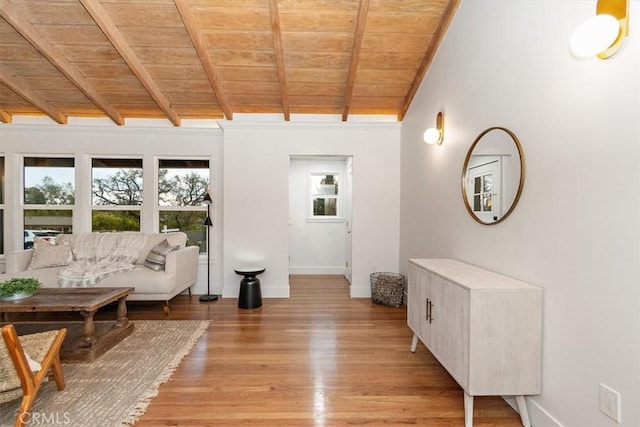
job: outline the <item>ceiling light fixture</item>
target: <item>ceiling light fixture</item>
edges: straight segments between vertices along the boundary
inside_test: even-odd
[[[596,56],[601,59],[606,59],[610,57],[620,49],[623,40],[628,34],[629,21],[628,16],[629,0],[597,0],[596,15],[587,19],[574,30],[570,42],[570,49],[573,55],[580,58],[586,58]]]
[[[436,119],[436,128],[429,128],[424,132],[423,137],[424,142],[428,144],[434,144],[441,145],[443,141],[444,133],[444,117],[442,112],[438,112]]]

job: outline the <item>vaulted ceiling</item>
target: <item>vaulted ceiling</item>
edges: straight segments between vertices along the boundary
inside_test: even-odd
[[[351,114],[393,114],[402,120],[461,0],[0,0],[0,122],[10,123],[14,115],[46,115],[63,125],[69,117],[107,117],[121,126],[126,118],[166,118],[178,127],[182,119],[233,119],[233,113],[279,113],[288,121],[291,114],[338,114],[346,121]]]

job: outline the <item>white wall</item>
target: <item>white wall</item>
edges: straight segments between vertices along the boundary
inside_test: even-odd
[[[399,244],[399,123],[246,123],[235,121],[223,123],[225,144],[224,153],[224,283],[223,296],[238,297],[240,277],[233,272],[233,267],[243,262],[262,263],[267,269],[260,277],[263,297],[287,297],[289,293],[288,273],[289,237],[289,164],[291,155],[330,155],[353,156],[353,277],[351,296],[370,297],[369,274],[375,268],[379,271],[397,271]]]
[[[25,124],[0,125],[0,155],[5,155],[6,182],[5,219],[5,252],[21,249],[23,244],[23,212],[15,208],[21,205],[21,187],[22,157],[26,155],[66,155],[75,158],[76,172],[76,206],[73,217],[73,229],[75,233],[91,231],[90,198],[91,166],[89,157],[97,155],[139,156],[143,158],[144,176],[151,176],[154,172],[154,160],[158,157],[170,157],[177,158],[193,156],[209,157],[212,174],[212,189],[214,193],[213,218],[216,227],[212,233],[211,293],[220,294],[222,290],[221,249],[222,228],[218,221],[222,213],[219,195],[222,189],[222,132],[219,128],[96,126],[88,119],[89,125]],[[146,202],[143,206],[141,218],[141,230],[147,232],[156,232],[157,220],[154,216],[153,205]],[[193,294],[205,294],[207,290],[206,256],[202,256],[199,262],[197,283],[192,289]],[[144,200],[154,200],[154,187],[144,186]],[[150,126],[155,126],[155,122],[149,120]]]
[[[329,155],[354,156],[353,240],[353,296],[366,297],[370,295],[368,276],[373,270],[398,271],[399,231],[399,182],[400,124],[395,122],[367,123],[342,123],[338,122],[254,124],[238,121],[223,123],[226,130],[201,128],[175,128],[150,121],[140,121],[133,126],[117,127],[80,119],[69,125],[34,124],[28,119],[16,118],[13,125],[0,124],[0,154],[6,157],[6,252],[22,246],[22,216],[14,207],[20,204],[21,155],[68,155],[76,158],[76,165],[83,169],[76,183],[78,209],[74,213],[74,232],[90,231],[90,215],[87,185],[89,181],[90,167],[87,159],[94,155],[129,155],[142,157],[146,168],[159,156],[212,156],[212,184],[214,191],[214,223],[211,292],[237,298],[240,278],[233,271],[233,267],[243,261],[265,262],[267,270],[261,277],[264,297],[288,296],[288,277],[289,161],[291,155]],[[206,257],[201,257],[197,284],[193,290],[195,294],[206,293]],[[155,231],[152,205],[144,205],[142,213],[142,231]],[[48,120],[33,120],[38,123]]]
[[[400,266],[405,271],[410,257],[452,257],[535,284],[544,289],[542,394],[527,399],[533,426],[605,427],[619,425],[598,411],[598,387],[601,382],[622,393],[622,426],[640,426],[640,191],[640,1],[630,1],[630,33],[622,50],[609,60],[575,60],[568,52],[568,41],[572,31],[582,20],[594,14],[595,1],[463,1],[439,51],[402,125],[402,185]],[[461,170],[467,149],[483,128],[501,125],[514,131],[523,145],[527,169],[524,190],[518,206],[505,222],[491,227],[475,223],[465,210],[460,189]],[[443,146],[427,146],[421,142],[421,133],[433,124],[439,109],[446,114],[446,134]]]
[[[289,192],[290,215],[289,238],[289,250],[290,254],[289,267],[290,274],[344,274],[345,268],[345,246],[346,232],[344,218],[345,212],[340,212],[346,204],[345,198],[345,159],[334,160],[315,157],[315,159],[291,159],[290,165]],[[310,200],[310,184],[309,179],[310,173],[336,173],[340,181],[338,189],[339,218],[332,218],[328,221],[308,220],[312,214]]]

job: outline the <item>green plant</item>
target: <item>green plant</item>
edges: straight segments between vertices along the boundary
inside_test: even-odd
[[[0,297],[8,297],[18,293],[32,293],[39,289],[42,283],[37,279],[33,278],[13,278],[6,281],[0,283]]]

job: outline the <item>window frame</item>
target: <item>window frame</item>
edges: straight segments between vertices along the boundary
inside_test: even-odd
[[[25,216],[27,211],[68,211],[71,213],[69,230],[61,230],[64,232],[72,232],[74,223],[74,212],[75,214],[78,198],[78,190],[77,186],[78,170],[77,161],[76,157],[72,154],[67,153],[63,154],[42,154],[20,154],[20,161],[21,172],[20,177],[20,197],[19,210],[21,218],[21,226],[20,233],[22,237],[22,249],[24,249],[25,242],[24,239],[24,232],[29,229],[25,223]],[[73,186],[74,204],[27,204],[25,201],[25,192],[26,188],[25,175],[25,158],[62,159],[69,159],[73,161],[73,178],[72,182]]]
[[[207,242],[205,251],[199,251],[199,256],[207,256],[208,251],[213,249],[214,242],[212,242],[211,236],[216,223],[215,218],[215,200],[216,194],[214,188],[212,188],[212,173],[213,159],[209,156],[163,156],[161,155],[154,158],[154,187],[153,191],[154,197],[154,202],[153,206],[154,212],[154,229],[162,233],[163,231],[160,227],[160,220],[161,212],[171,211],[174,212],[202,212],[206,215],[209,214],[214,224],[215,225],[208,230],[209,242]],[[161,161],[173,161],[204,161],[208,162],[208,190],[212,198],[212,202],[208,205],[205,201],[200,206],[190,205],[179,206],[173,205],[160,205],[160,196],[159,192],[160,176],[160,165]],[[185,232],[183,229],[179,231]]]
[[[21,155],[21,179],[20,202],[22,207],[26,209],[36,209],[43,207],[47,209],[54,209],[61,210],[72,209],[76,205],[77,197],[77,190],[76,186],[77,178],[77,169],[76,160],[73,155]],[[30,204],[26,203],[25,198],[26,183],[25,180],[25,158],[60,159],[69,159],[73,161],[73,175],[74,173],[72,184],[73,184],[74,200],[74,204]]]
[[[145,187],[144,164],[144,160],[143,156],[103,155],[88,155],[89,181],[89,228],[90,232],[100,232],[94,231],[93,218],[94,211],[135,211],[139,213],[139,227],[138,232],[142,232],[144,227],[144,206],[145,202],[144,191]],[[93,172],[94,168],[93,164],[95,159],[104,160],[139,160],[141,164],[140,169],[142,172],[142,192],[141,190],[142,199],[140,204],[130,205],[97,205],[93,203],[93,188],[94,176]],[[123,169],[113,167],[114,170]]]
[[[308,182],[307,189],[307,213],[308,211],[306,222],[344,222],[343,191],[344,187],[343,178],[343,173],[336,171],[309,171],[307,178]],[[324,177],[328,175],[332,175],[338,186],[338,194],[334,195],[326,195],[315,193],[314,182],[314,177]],[[314,204],[314,199],[320,196],[324,196],[324,198],[335,199],[336,201],[336,215],[315,215],[313,206]]]

